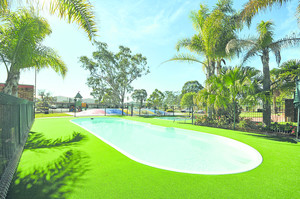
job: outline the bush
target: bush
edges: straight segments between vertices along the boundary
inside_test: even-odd
[[[173,112],[173,109],[167,109],[166,112]]]
[[[259,127],[254,123],[256,122],[254,122],[249,119],[243,119],[245,120],[241,120],[237,125],[237,127],[243,130],[250,129],[256,129]]]

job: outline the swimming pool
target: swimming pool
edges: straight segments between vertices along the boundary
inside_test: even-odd
[[[253,148],[245,144],[231,139],[216,135],[168,127],[162,127],[140,122],[136,122],[117,118],[82,118],[71,121],[89,131],[102,140],[128,157],[138,162],[151,166],[163,169],[180,172],[198,174],[228,174],[244,172],[253,169],[262,163],[262,158],[261,154]]]

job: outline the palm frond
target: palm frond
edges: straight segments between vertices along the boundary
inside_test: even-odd
[[[9,4],[10,1],[6,0],[0,0],[0,14],[2,14],[6,12],[10,5]]]
[[[290,35],[289,35],[284,38],[277,41],[271,44],[270,45],[270,46],[277,45],[281,48],[293,47],[298,46],[300,45],[300,35],[298,35],[294,33]]]
[[[256,45],[254,45],[251,49],[247,51],[248,52],[244,55],[241,65],[242,65],[250,58],[258,54],[260,50],[260,48]]]
[[[226,53],[229,54],[233,52],[237,53],[238,57],[242,50],[246,50],[256,45],[256,43],[255,39],[251,38],[247,39],[233,39],[228,42],[225,49]]]
[[[201,61],[194,56],[193,55],[185,54],[179,54],[177,55],[176,55],[172,58],[166,61],[162,62],[162,64],[168,62],[173,61],[177,61],[184,62],[193,63],[195,62],[200,63],[204,65],[206,65],[206,63],[202,61]]]
[[[272,43],[274,44],[269,45],[269,47],[274,54],[275,56],[276,62],[278,65],[279,66],[281,59],[281,55],[280,50],[281,52],[280,44],[279,46],[277,42],[276,44]]]
[[[93,10],[94,8],[88,0],[50,0],[50,14],[56,14],[61,18],[67,19],[69,23],[74,22],[76,23],[87,32],[89,39],[92,40],[96,35],[97,30],[95,20],[94,12]]]
[[[274,4],[279,4],[280,6],[284,3],[289,1],[291,0],[250,0],[244,7],[244,8],[241,13],[242,20],[248,23],[248,25],[250,25],[252,18],[261,10],[263,10],[267,8],[271,8]]]
[[[61,74],[64,78],[67,72],[67,68],[66,65],[58,54],[51,48],[44,46],[40,46],[35,50],[34,54],[35,53],[33,61],[33,65],[30,67],[35,67],[38,69],[47,68],[51,68],[56,72],[60,74]]]
[[[201,32],[201,30],[206,19],[209,15],[209,10],[207,6],[208,5],[202,4],[200,4],[200,8],[198,12],[194,11],[191,12],[190,17],[193,23],[193,25],[196,31]]]
[[[181,48],[187,48],[188,49],[191,44],[191,39],[187,38],[186,38],[179,40],[176,45],[175,47],[178,52]]]

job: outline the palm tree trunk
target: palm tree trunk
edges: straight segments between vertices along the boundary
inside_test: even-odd
[[[268,49],[264,49],[263,51],[263,55],[261,57],[262,62],[263,66],[263,77],[264,75],[263,82],[263,90],[265,94],[265,98],[263,104],[264,105],[263,112],[263,123],[268,127],[270,126],[271,122],[271,113],[270,94],[270,88],[271,82],[270,78],[269,61],[269,53]]]
[[[220,76],[221,72],[221,59],[217,61],[217,76]]]
[[[215,61],[210,60],[209,59],[208,64],[206,75],[206,80],[207,80],[214,74],[215,66]],[[208,105],[207,109],[208,115],[208,117],[212,117],[213,111],[213,105]],[[209,88],[206,89],[210,90],[210,85],[205,85]]]
[[[18,97],[18,84],[20,77],[20,71],[18,70],[16,71],[12,71],[8,72],[7,77],[7,79],[5,85],[3,89],[3,93],[4,93],[15,96],[16,97]]]

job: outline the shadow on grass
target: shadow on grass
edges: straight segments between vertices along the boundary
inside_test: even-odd
[[[78,187],[79,182],[83,181],[82,176],[85,172],[89,170],[89,165],[88,156],[78,150],[68,150],[51,163],[48,164],[44,167],[40,167],[34,168],[31,172],[27,173],[24,170],[25,175],[19,172],[17,172],[11,185],[8,193],[7,198],[12,199],[16,199],[20,198],[25,199],[52,199],[57,198],[62,199],[66,198],[66,195],[71,192]]]
[[[85,140],[86,138],[86,136],[80,133],[76,132],[75,132],[68,138],[64,140],[62,138],[52,139],[46,139],[44,135],[42,133],[34,132],[30,132],[25,146],[24,149],[28,149],[32,150],[36,149],[47,148],[61,147],[75,145],[80,143],[78,142]]]
[[[284,137],[275,136],[271,135],[259,134],[255,134],[247,133],[246,135],[252,136],[256,137],[270,140],[275,141],[286,142],[296,144],[298,143],[292,138]]]

